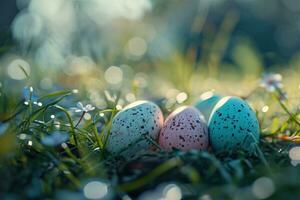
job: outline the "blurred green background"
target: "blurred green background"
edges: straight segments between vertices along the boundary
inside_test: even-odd
[[[264,71],[293,70],[298,70],[300,61],[299,50],[300,41],[299,37],[300,25],[298,20],[300,13],[300,3],[296,0],[234,0],[230,1],[218,0],[162,1],[139,0],[113,1],[95,0],[85,1],[75,0],[24,0],[10,1],[1,1],[0,41],[1,47],[0,51],[1,79],[2,85],[24,85],[25,77],[20,65],[40,89],[51,89],[58,87],[93,89],[97,90],[109,87],[116,89],[129,86],[123,82],[130,81],[129,85],[136,84],[156,94],[164,94],[171,88],[197,93],[201,90],[210,89],[219,89],[218,81],[229,79],[234,80],[252,81]],[[115,70],[105,71],[111,66],[116,66]],[[105,78],[106,71],[111,80]],[[154,86],[148,88],[147,82]],[[238,91],[233,86],[232,91]],[[161,88],[161,81],[165,82]],[[121,88],[125,91],[131,89]]]
[[[234,0],[230,1],[220,0],[195,0],[183,1],[133,0],[119,1],[91,0],[87,1],[75,0],[25,0],[9,1],[1,1],[0,72],[2,86],[14,87],[8,93],[19,94],[24,85],[32,85],[42,91],[48,92],[63,88],[78,89],[95,105],[101,109],[106,106],[100,93],[103,89],[121,91],[130,103],[133,99],[170,97],[184,91],[190,97],[198,96],[201,92],[212,89],[232,95],[246,95],[252,91],[263,72],[274,71],[289,76],[288,90],[294,95],[299,85],[294,78],[299,71],[300,59],[299,49],[300,45],[299,30],[300,3],[296,0]]]

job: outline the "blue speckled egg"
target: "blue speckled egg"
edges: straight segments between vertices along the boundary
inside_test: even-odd
[[[209,127],[210,139],[211,145],[214,151],[218,152],[223,151],[232,151],[240,149],[252,152],[256,146],[253,144],[257,144],[259,139],[259,124],[255,113],[245,101],[237,97],[232,97],[228,96],[221,99],[215,106],[211,114],[209,121]]]
[[[203,115],[206,121],[208,121],[211,113],[214,107],[217,103],[222,97],[222,96],[211,91],[210,91],[203,93],[200,97],[195,103],[194,105]]]
[[[107,146],[107,150],[114,154],[120,155],[126,157],[133,157],[142,150],[146,150],[149,148],[150,144],[149,140],[145,139],[147,137],[157,140],[159,132],[163,124],[163,116],[161,111],[159,107],[155,104],[151,102],[147,101],[137,101],[132,103],[127,106],[116,115],[113,120]]]

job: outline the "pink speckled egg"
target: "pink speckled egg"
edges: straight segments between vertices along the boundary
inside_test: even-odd
[[[159,139],[159,143],[161,147],[169,151],[174,148],[182,150],[198,149],[203,150],[207,149],[209,144],[208,128],[203,116],[198,110],[192,107],[183,106],[183,107],[178,108],[169,115],[166,120],[160,132]]]

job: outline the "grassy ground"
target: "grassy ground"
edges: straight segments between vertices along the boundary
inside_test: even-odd
[[[64,76],[48,72],[54,82],[51,89],[40,89],[37,85],[40,76],[32,75],[24,81],[14,85],[14,90],[11,89],[11,80],[5,78],[1,79],[0,114],[0,153],[1,157],[0,174],[0,199],[44,199],[48,198],[65,199],[83,199],[89,197],[88,184],[92,181],[105,184],[108,189],[105,199],[158,199],[159,195],[171,199],[177,199],[181,196],[185,199],[296,199],[300,197],[300,168],[291,164],[289,153],[292,147],[297,146],[297,137],[299,133],[299,86],[296,70],[283,72],[284,89],[287,93],[287,100],[279,101],[279,92],[268,92],[259,86],[259,77],[246,75],[240,79],[227,73],[221,77],[208,78],[207,72],[200,72],[186,64],[176,66],[169,63],[155,63],[160,66],[164,64],[169,67],[157,67],[154,72],[135,75],[133,81],[125,80],[126,84],[116,88],[103,84],[97,84],[96,76],[104,74],[96,69],[83,75]],[[156,102],[162,109],[165,116],[173,109],[183,104],[191,104],[201,92],[213,88],[226,95],[238,95],[246,99],[256,111],[261,127],[261,136],[259,145],[254,155],[239,152],[215,155],[211,150],[207,152],[195,150],[187,152],[176,151],[169,153],[159,149],[144,154],[133,160],[128,160],[118,157],[113,157],[104,149],[112,120],[121,105],[123,106],[134,100],[132,96],[136,99],[147,99]],[[74,112],[78,100],[85,104],[91,103],[97,106],[95,110]],[[181,104],[175,100],[179,92],[186,92],[189,98]],[[103,99],[105,106],[101,108],[103,102],[89,97],[96,92]],[[147,87],[142,87],[143,81],[147,83]],[[177,59],[173,63],[181,63]],[[70,90],[64,90],[60,88],[70,88]],[[122,72],[126,74],[126,67]]]
[[[299,53],[286,52],[297,40],[289,35],[296,26],[293,13],[280,4],[284,1],[272,1],[258,5],[259,11],[245,4],[245,10],[251,10],[254,14],[229,6],[220,5],[214,9],[205,6],[210,1],[200,1],[201,5],[180,1],[170,2],[154,1],[159,4],[147,18],[134,21],[120,19],[98,26],[85,18],[91,14],[93,19],[101,21],[102,15],[98,16],[88,8],[69,16],[64,6],[53,6],[61,13],[47,12],[48,4],[37,13],[43,16],[49,14],[37,38],[25,37],[27,33],[36,34],[34,23],[20,23],[21,28],[0,36],[0,200],[23,199],[59,199],[63,200],[90,199],[139,199],[143,200],[166,199],[172,200],[181,199],[218,200],[229,199],[241,200],[260,199],[276,199],[294,200],[300,198],[300,165],[296,163],[300,158],[299,146],[300,126],[300,84],[299,80],[300,66],[300,58]],[[215,154],[212,150],[183,152],[175,150],[169,153],[157,148],[131,160],[111,156],[105,147],[113,118],[120,108],[136,100],[146,99],[155,102],[162,110],[165,117],[173,110],[182,105],[192,105],[202,93],[213,89],[220,94],[239,96],[247,100],[257,114],[261,130],[260,141],[254,154],[250,155],[243,152],[235,152],[231,154]],[[260,87],[263,72],[269,70],[282,74],[284,87],[271,92],[269,87]],[[120,14],[114,10],[101,6],[104,13]],[[24,7],[23,14],[36,9]],[[266,21],[271,13],[275,13],[270,23]],[[194,7],[204,8],[193,14]],[[280,46],[280,42],[287,42],[288,46]],[[274,29],[260,29],[271,25]],[[286,34],[277,34],[277,29]],[[269,11],[265,13],[265,7],[270,7]],[[265,14],[267,18],[257,18]],[[285,54],[284,59],[278,54]],[[84,106],[77,106],[80,101]],[[149,141],[157,146],[156,141]],[[92,109],[88,104],[96,108]]]

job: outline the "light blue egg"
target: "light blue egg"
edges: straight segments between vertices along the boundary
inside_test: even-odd
[[[245,101],[237,97],[229,97],[231,96],[223,98],[217,103],[212,112],[209,121],[209,129],[210,139],[211,145],[214,151],[218,152],[222,151],[226,151],[245,150],[249,152],[254,152],[255,146],[259,140],[259,123],[256,116],[255,112],[251,108]]]
[[[222,96],[211,91],[210,91],[202,94],[199,99],[194,105],[203,115],[206,121],[208,121],[211,113],[214,107],[217,103],[222,97]]]
[[[131,158],[141,152],[146,150],[150,147],[151,143],[148,138],[153,140],[157,140],[159,132],[163,124],[163,116],[161,111],[159,107],[155,104],[151,102],[147,101],[137,101],[132,103],[127,106],[116,115],[113,120],[111,129],[106,148],[113,154],[122,156],[126,158]]]

